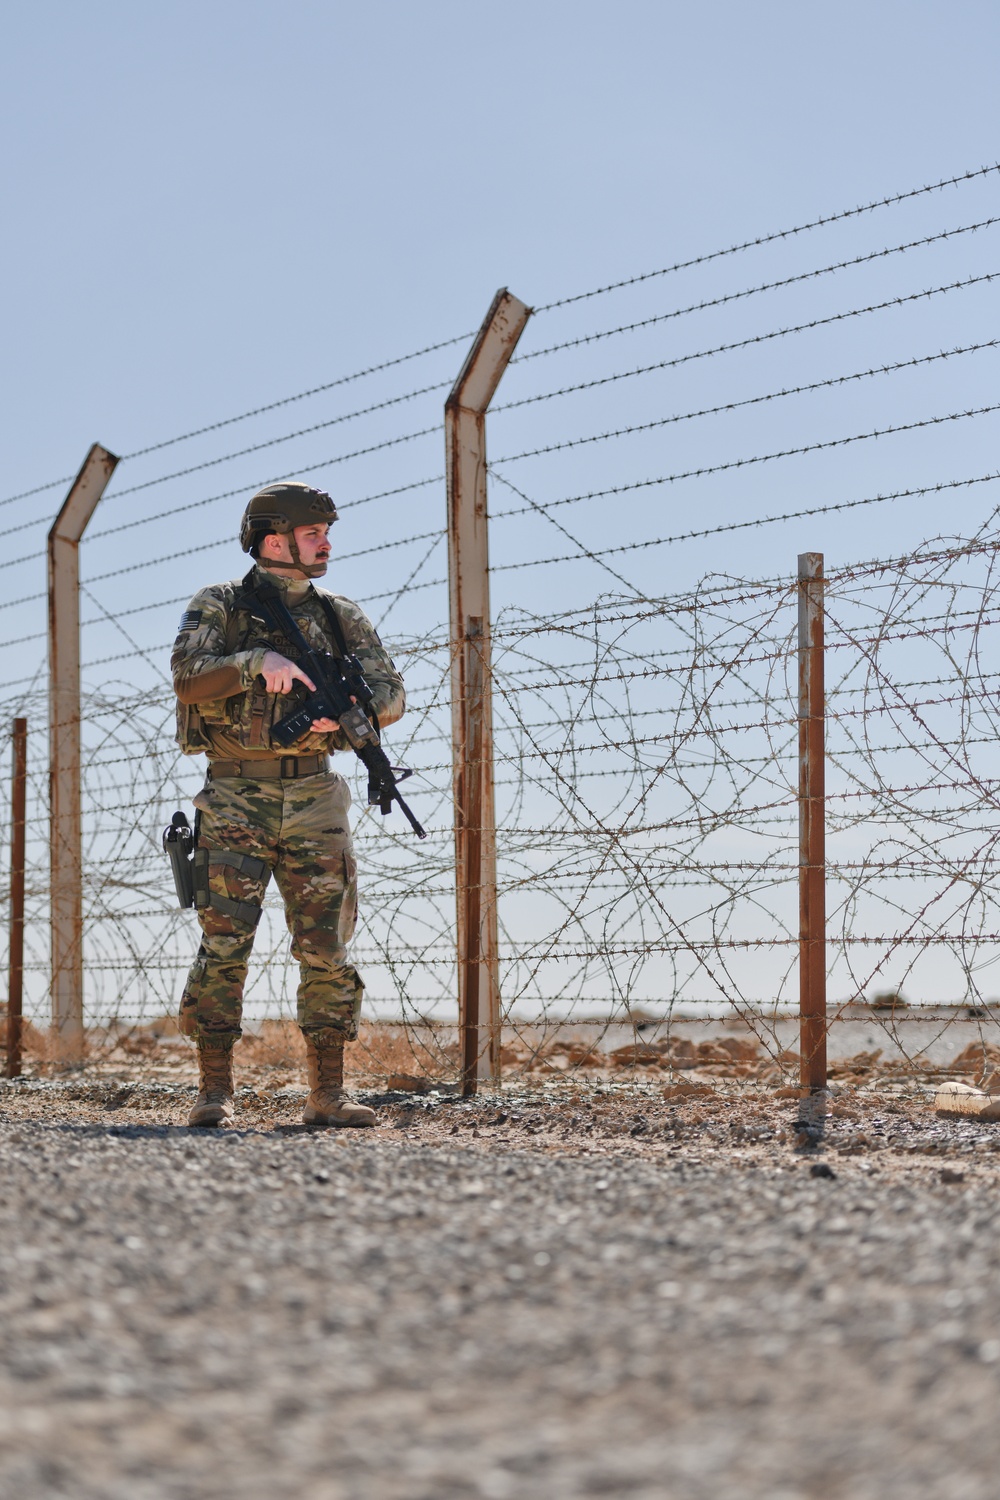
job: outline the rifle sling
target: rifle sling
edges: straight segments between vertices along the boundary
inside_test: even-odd
[[[254,579],[254,572],[250,571],[242,581],[243,589],[261,608],[267,621],[288,639],[295,648],[306,655],[312,649],[277,589],[271,585],[262,585]],[[313,591],[324,613],[341,661],[349,656],[346,639],[340,619],[332,603],[317,590]],[[377,735],[381,738],[381,729],[376,713],[369,707],[366,711],[374,726]]]

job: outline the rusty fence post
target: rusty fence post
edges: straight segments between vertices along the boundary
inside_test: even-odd
[[[50,758],[51,1011],[54,1060],[69,1065],[81,1063],[84,1055],[83,1010],[83,962],[79,562],[79,542],[119,460],[100,445],[93,444],[48,535]]]
[[[463,1095],[474,1095],[480,1082],[500,1082],[500,1018],[491,683],[491,662],[485,414],[532,310],[503,288],[497,293],[445,405],[453,766],[455,834],[459,1016]]]
[[[799,877],[800,1083],[812,1093],[826,1089],[827,1079],[825,785],[824,598],[823,554],[807,553],[798,556],[799,794]]]
[[[13,765],[11,806],[12,816],[10,914],[6,1054],[6,1077],[11,1078],[20,1077],[22,1069],[22,1042],[26,836],[27,724],[26,718],[15,718],[13,722]]]

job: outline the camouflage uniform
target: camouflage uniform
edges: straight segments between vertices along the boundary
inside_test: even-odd
[[[208,752],[209,780],[196,798],[199,857],[206,860],[211,904],[198,909],[203,938],[181,1001],[181,1028],[204,1044],[229,1045],[240,1033],[243,989],[260,905],[272,873],[283,897],[294,956],[300,965],[297,1020],[306,1034],[356,1036],[363,982],[345,952],[354,932],[357,904],[356,866],[348,819],[351,795],[342,775],[320,768],[316,758],[347,746],[342,734],[307,734],[287,752],[270,741],[270,728],[301,702],[301,693],[268,694],[260,674],[268,649],[295,660],[296,651],[252,614],[252,598],[237,580],[201,589],[183,616],[172,654],[173,681],[178,697],[178,741],[187,753]],[[357,655],[375,696],[373,707],[383,726],[400,718],[405,706],[403,682],[366,615],[351,601],[327,594],[338,615],[349,651]],[[283,579],[267,571],[267,582],[280,590],[306,640],[320,651],[336,650],[315,586]],[[272,767],[279,756],[289,772],[312,761],[318,765],[313,775],[253,777],[247,764],[257,760]],[[223,770],[236,760],[242,775],[212,774],[213,761]]]

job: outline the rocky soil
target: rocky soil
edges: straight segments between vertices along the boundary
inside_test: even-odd
[[[711,1093],[665,1099],[662,1081],[581,1086],[561,1078],[464,1103],[447,1093],[367,1095],[382,1107],[376,1131],[308,1132],[297,1125],[301,1087],[261,1069],[241,1092],[236,1129],[195,1133],[181,1126],[193,1090],[189,1081],[134,1077],[103,1081],[35,1079],[0,1086],[0,1495],[118,1500],[297,1497],[313,1500],[555,1500],[606,1495],[655,1500],[993,1500],[1000,1449],[1000,1126],[936,1118],[926,1089],[843,1085],[822,1106],[758,1085],[714,1079]]]

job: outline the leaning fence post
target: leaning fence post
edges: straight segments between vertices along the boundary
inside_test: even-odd
[[[813,1093],[827,1088],[825,825],[824,577],[822,553],[806,553],[798,556],[799,784],[799,819],[800,835],[799,878],[800,1080],[802,1087]]]
[[[24,717],[13,720],[13,765],[11,805],[12,813],[10,912],[6,1056],[6,1077],[11,1078],[20,1077],[22,1060],[23,969],[24,935],[26,818],[27,721]]]
[[[474,1094],[480,1080],[500,1081],[500,1021],[491,684],[491,664],[485,414],[531,311],[505,289],[499,290],[447,400],[445,410],[449,561],[449,584],[459,1006],[463,1094]]]
[[[83,960],[80,675],[79,541],[119,459],[98,444],[92,446],[48,535],[50,743],[51,997],[54,1057],[67,1065],[83,1060]]]

